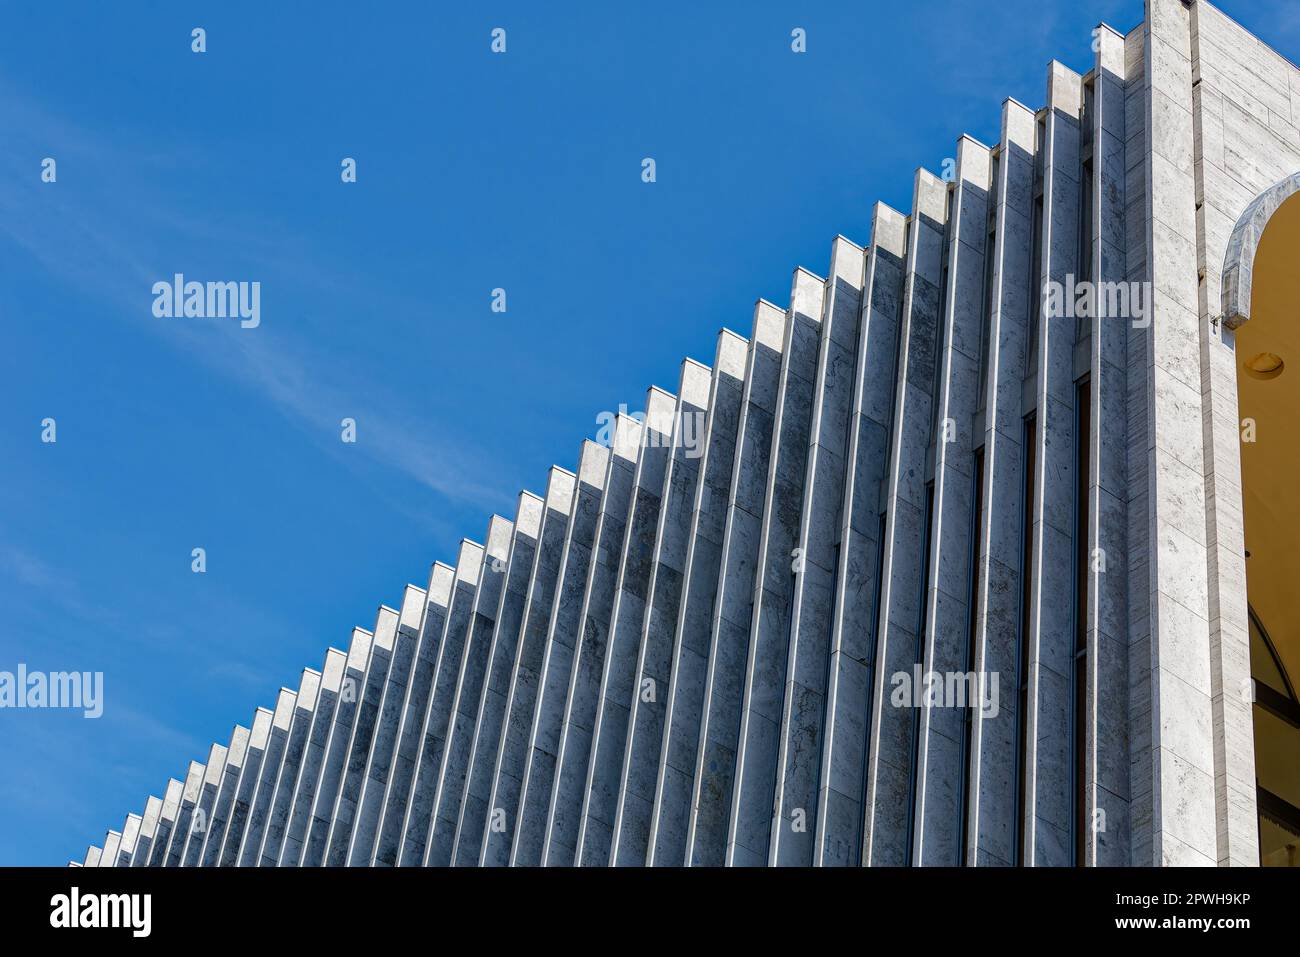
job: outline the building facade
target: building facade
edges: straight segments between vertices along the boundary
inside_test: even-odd
[[[1291,584],[1300,561],[1295,430],[1300,334],[1286,306],[1300,301],[1300,199],[1300,71],[1207,2],[1147,0],[1145,20],[1126,34],[1099,26],[1086,75],[1051,62],[1041,108],[1005,101],[996,145],[961,136],[943,176],[917,171],[910,211],[876,206],[866,247],[837,236],[825,277],[796,269],[787,307],[758,301],[748,337],[723,329],[711,367],[687,359],[675,394],[652,387],[642,414],[610,416],[570,470],[552,468],[545,485],[429,577],[290,688],[87,853],[85,866],[292,865],[1300,865],[1300,709],[1289,675],[1300,675],[1300,609]]]

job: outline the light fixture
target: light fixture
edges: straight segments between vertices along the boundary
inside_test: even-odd
[[[1245,363],[1245,368],[1248,374],[1257,379],[1266,380],[1278,377],[1284,370],[1284,360],[1279,356],[1272,353],[1264,352],[1256,355]]]

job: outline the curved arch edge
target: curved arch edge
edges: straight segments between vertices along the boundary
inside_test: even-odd
[[[1235,330],[1249,320],[1254,264],[1260,240],[1271,217],[1284,202],[1300,190],[1300,171],[1280,181],[1262,192],[1248,205],[1235,225],[1230,237],[1223,265],[1221,299],[1223,323],[1227,328]]]

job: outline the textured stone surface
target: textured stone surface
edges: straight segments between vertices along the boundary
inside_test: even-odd
[[[253,801],[263,759],[268,744],[274,715],[269,709],[259,708],[254,713],[243,763],[235,790],[225,830],[216,858],[216,866],[232,866],[236,863],[239,850]],[[158,834],[160,839],[171,791],[169,786],[168,797],[164,798],[159,818]]]
[[[510,863],[534,867],[544,862],[548,814],[555,780],[566,698],[577,649],[583,606],[609,468],[610,450],[593,442],[585,443],[580,457],[575,497],[563,549],[539,677],[535,706],[529,731],[529,743],[521,786],[517,826],[512,830]]]
[[[882,530],[881,485],[885,477],[900,316],[907,224],[904,215],[878,203],[873,213],[872,240],[866,263],[847,438],[843,504],[838,517],[838,561],[835,570],[825,707],[812,862],[819,865],[855,865],[861,862],[864,775],[866,767],[867,727],[877,628]]]
[[[301,860],[302,843],[305,836],[312,804],[318,789],[328,743],[329,730],[334,720],[347,659],[346,652],[331,648],[327,652],[323,667],[318,699],[304,751],[288,805],[288,817],[277,847],[269,832],[261,854],[266,864],[295,865]]]
[[[771,831],[783,693],[786,675],[795,571],[806,559],[797,551],[817,365],[823,331],[824,280],[801,268],[794,276],[773,427],[773,449],[769,465],[752,602],[753,607],[743,693],[735,779],[727,840],[727,863],[748,865],[765,863]]]
[[[132,856],[128,866],[144,866],[147,862],[161,813],[162,799],[151,795],[147,800],[144,812],[141,817],[141,824],[135,845],[132,851]]]
[[[980,369],[986,298],[984,291],[992,162],[988,148],[966,136],[956,144],[956,175],[951,201],[938,379],[934,450],[933,507],[924,632],[921,637],[923,667],[939,674],[965,673],[971,670],[971,590],[976,438],[972,424],[980,402]],[[962,827],[968,769],[967,724],[974,708],[927,702],[919,705],[912,859],[919,865],[956,866],[963,862]]]
[[[916,729],[915,709],[891,703],[892,675],[910,673],[919,660],[927,529],[926,451],[930,444],[943,267],[943,241],[948,212],[947,190],[943,182],[922,169],[916,175],[903,298],[888,475],[885,480],[886,515],[879,619],[864,805],[864,841],[863,864],[902,865],[910,860],[910,822]]]
[[[1075,378],[1073,365],[1076,325],[1067,318],[1056,318],[1040,307],[1033,353],[1036,403],[1034,502],[1031,525],[1033,539],[1028,644],[1030,710],[1026,717],[1024,860],[1041,866],[1070,864],[1072,824],[1071,711],[1075,635],[1073,606],[1075,462]],[[1044,126],[1042,170],[1043,193],[1041,254],[1043,282],[1067,283],[1079,266],[1081,77],[1058,62],[1049,65],[1048,90],[1049,109]]]
[[[122,867],[129,867],[134,853],[139,835],[142,818],[136,814],[128,814],[124,823],[119,844],[117,860],[113,866]]]
[[[514,524],[500,516],[493,516],[489,526],[480,581],[476,594],[470,637],[462,659],[452,704],[447,746],[444,750],[434,801],[434,815],[432,837],[426,852],[425,865],[446,866],[452,862],[456,827],[460,816],[460,805],[486,666],[502,596]]]
[[[432,687],[434,670],[455,582],[455,569],[442,563],[435,563],[430,572],[429,584],[421,597],[418,589],[409,588],[399,628],[414,629],[418,635],[413,661],[400,708],[400,725],[395,743],[392,766],[385,789],[384,805],[378,826],[373,863],[379,866],[394,866],[397,862],[419,754],[420,737]],[[420,597],[424,602],[417,612],[410,602]]]
[[[545,646],[571,519],[578,501],[578,479],[574,473],[554,467],[546,499],[546,512],[523,618],[523,629],[504,702],[505,719],[491,772],[492,788],[488,804],[488,823],[484,830],[480,862],[487,865],[503,865],[508,863],[519,807],[521,788],[528,757],[532,722],[546,650]]]
[[[150,849],[149,858],[142,863],[147,866],[161,866],[166,857],[166,853],[179,811],[183,793],[184,782],[170,778],[159,814],[159,821],[156,833]],[[97,848],[95,858],[97,863],[102,849]],[[237,840],[235,846],[236,850],[238,846]]]
[[[1229,329],[1240,308],[1226,294],[1231,270],[1244,266],[1247,254],[1233,245],[1232,238],[1247,233],[1262,211],[1277,202],[1280,182],[1293,191],[1300,163],[1300,71],[1209,4],[1198,4],[1190,13],[1194,121],[1198,264],[1205,273],[1198,290],[1205,482],[1211,714],[1213,741],[1216,843],[1214,859],[1221,865],[1253,865],[1258,859],[1252,707],[1238,692],[1249,679],[1250,671],[1236,374],[1235,339],[1230,331],[1210,324],[1219,314]],[[1243,115],[1241,103],[1268,103],[1267,127],[1256,111]]]
[[[342,866],[348,863],[351,838],[367,770],[367,759],[377,732],[381,726],[381,706],[384,690],[392,664],[400,614],[397,610],[381,605],[377,614],[365,677],[361,688],[340,784],[325,843],[324,865]]]
[[[996,718],[976,711],[973,717],[967,861],[978,865],[1007,866],[1016,860],[1018,701],[1018,654],[1021,632],[1023,505],[1025,460],[1022,396],[1027,366],[1030,336],[1028,326],[1033,308],[1032,241],[1035,200],[1036,120],[1033,111],[1012,99],[1003,104],[1000,152],[996,168],[995,232],[990,266],[991,293],[983,419],[984,471],[982,512],[986,518],[979,539],[979,576],[975,610],[977,626],[976,669],[1000,675],[1000,706]]]
[[[478,863],[488,811],[493,764],[500,737],[510,679],[522,629],[530,582],[534,573],[539,541],[548,508],[545,500],[525,491],[520,497],[506,571],[487,660],[472,738],[461,806],[454,837],[453,864],[472,865]]]
[[[740,411],[743,398],[748,341],[725,329],[719,336],[709,397],[706,436],[692,508],[679,616],[674,636],[670,681],[647,845],[648,864],[678,866],[685,864],[686,839],[705,687],[713,605],[718,591],[727,497],[735,461]]]
[[[632,501],[637,457],[643,430],[640,420],[619,414],[613,426],[591,560],[580,615],[581,629],[564,705],[556,778],[549,802],[545,840],[545,863],[553,865],[572,865],[576,851],[582,793],[587,780],[592,735],[610,629],[610,618],[621,564],[629,509]]]
[[[1094,562],[1090,570],[1087,632],[1088,658],[1087,689],[1087,714],[1075,718],[1086,721],[1086,818],[1098,824],[1085,835],[1084,864],[1117,867],[1129,863],[1130,839],[1129,725],[1128,720],[1129,665],[1127,636],[1128,489],[1127,420],[1129,324],[1123,317],[1104,317],[1092,323],[1089,361],[1092,434],[1088,438],[1092,468],[1088,480],[1089,512],[1098,518],[1089,529],[1088,554],[1105,556],[1105,565]],[[1127,143],[1125,38],[1107,28],[1098,33],[1091,117],[1093,205],[1091,235],[1084,238],[1091,244],[1092,278],[1102,284],[1127,280],[1127,236],[1125,228]]]
[[[347,760],[347,755],[373,641],[372,632],[356,627],[352,635],[334,718],[331,724],[321,775],[307,825],[306,841],[301,850],[303,866],[319,866],[323,863],[333,810]]]
[[[663,498],[655,540],[648,595],[629,706],[628,727],[620,777],[616,787],[617,801],[610,863],[635,867],[645,864],[669,688],[673,640],[679,621],[691,518],[700,473],[693,439],[698,436],[707,443],[702,427],[707,421],[711,369],[689,359],[682,367],[667,458]]]
[[[693,801],[687,836],[686,864],[718,867],[725,862],[727,831],[735,773],[745,662],[748,655],[753,595],[766,483],[773,440],[776,408],[789,316],[773,304],[759,300],[756,307],[724,527],[719,585],[712,614],[701,724],[694,761]]]
[[[250,729],[236,725],[227,748],[225,765],[211,813],[208,827],[200,851],[194,864],[204,866],[214,866],[221,850],[239,782],[248,752]]]
[[[768,856],[772,864],[811,865],[815,849],[819,767],[825,718],[836,572],[839,564],[841,514],[846,485],[847,454],[856,353],[863,302],[862,293],[865,271],[865,250],[840,236],[833,243],[830,269],[823,294],[820,339],[812,388],[812,407],[808,430],[803,500],[792,558],[794,574],[788,639],[782,650],[786,658]]]
[[[168,842],[160,862],[161,866],[179,866],[192,823],[194,810],[202,793],[205,766],[192,761],[187,772]],[[105,855],[101,859],[100,866],[111,866],[115,861],[116,846],[120,839],[120,832],[110,832],[114,853],[110,854],[108,839],[104,846]],[[292,692],[288,692],[291,698],[283,721],[287,732],[288,713],[292,706]],[[269,803],[270,786],[268,785],[266,803]],[[255,859],[250,856],[248,863],[253,864]],[[280,699],[284,700],[283,688]]]
[[[422,618],[429,603],[426,591],[414,585],[407,585],[397,620],[391,660],[378,704],[375,729],[365,761],[365,771],[347,853],[347,862],[354,867],[374,863],[374,850],[388,786],[409,684],[421,633]]]
[[[450,717],[451,703],[460,661],[471,626],[478,585],[482,571],[483,545],[464,539],[460,548],[449,601],[430,681],[427,707],[420,716],[414,772],[410,795],[402,812],[404,820],[398,843],[397,863],[402,866],[420,866],[424,860],[433,818],[435,793]]]
[[[602,865],[610,861],[620,776],[627,739],[631,702],[638,686],[636,675],[637,656],[649,607],[650,588],[660,518],[667,489],[668,466],[677,399],[661,389],[651,388],[646,399],[645,420],[641,429],[635,477],[622,548],[623,553],[611,612],[609,637],[601,675],[585,787],[583,792],[575,862],[583,866]]]
[[[322,673],[309,670],[305,672],[295,703],[294,713],[266,820],[257,859],[261,866],[277,866],[292,808],[293,798],[303,761],[307,753],[313,728],[317,721],[317,710],[321,703]],[[327,695],[326,702],[331,703]]]

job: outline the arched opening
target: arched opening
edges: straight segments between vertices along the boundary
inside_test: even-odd
[[[1300,866],[1300,707],[1294,682],[1300,675],[1300,232],[1300,193],[1284,182],[1255,202],[1234,234],[1234,244],[1244,233],[1247,250],[1237,261],[1237,280],[1245,278],[1239,301],[1248,302],[1248,309],[1226,309],[1225,321],[1236,328],[1237,383],[1242,436],[1241,455],[1247,591],[1250,613],[1251,672],[1254,686],[1253,712],[1260,857],[1263,866]]]

